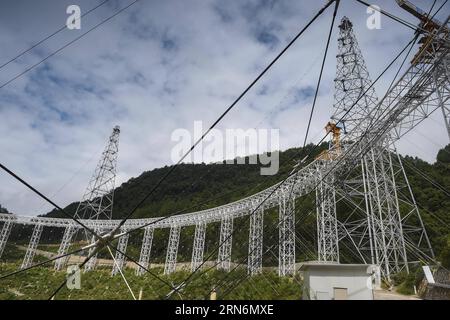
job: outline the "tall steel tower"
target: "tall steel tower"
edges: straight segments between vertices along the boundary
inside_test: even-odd
[[[344,130],[344,133],[349,132],[357,138],[364,134],[374,117],[378,116],[378,114],[370,114],[378,102],[374,87],[369,88],[372,83],[363,57],[353,30],[353,25],[347,17],[343,17],[339,26],[337,65],[335,83],[334,102],[332,120],[337,122],[343,118],[341,125]]]
[[[113,198],[114,192],[118,151],[118,146],[120,130],[119,126],[115,126],[111,135],[109,138],[107,146],[103,152],[100,160],[91,179],[75,214],[75,218],[96,220],[99,219],[112,219]]]
[[[336,230],[328,231],[327,242],[319,240],[319,246],[325,254],[319,255],[319,259],[327,261],[327,257],[339,257],[339,246],[335,244],[346,239],[355,247],[363,261],[374,263],[380,266],[384,278],[389,281],[392,274],[408,268],[407,244],[410,249],[420,251],[418,241],[422,241],[427,249],[431,249],[425,230],[402,164],[389,135],[385,139],[370,147],[363,155],[360,161],[350,175],[334,177],[333,192],[321,192],[321,207],[336,210],[336,201],[344,201],[355,208],[351,213],[341,217],[339,213],[331,212],[328,217],[337,216]],[[380,133],[372,129],[382,112],[374,89],[363,57],[354,33],[352,23],[345,17],[341,20],[338,42],[337,69],[335,84],[335,95],[334,112],[332,118],[346,137],[346,141],[354,141],[363,137],[368,140]],[[415,232],[406,240],[405,229]],[[348,146],[338,144],[339,150],[346,152]],[[406,221],[415,221],[415,226],[406,226]],[[336,144],[335,137],[330,144]],[[324,217],[323,213],[318,218]]]
[[[113,200],[115,183],[118,150],[118,146],[120,130],[119,126],[115,126],[108,140],[108,142],[97,165],[94,173],[91,178],[87,188],[76,210],[74,217],[78,219],[89,219],[93,220],[104,219],[112,219]],[[58,251],[58,255],[65,255],[77,230],[72,227],[68,227],[65,232],[60,247]],[[66,264],[68,257],[59,259],[55,261],[55,269],[60,270]],[[85,270],[90,270],[94,268],[96,261],[96,257],[92,257],[85,266]],[[86,232],[85,235],[92,243],[96,240],[93,236]],[[96,228],[95,233],[101,233],[107,231]],[[88,254],[91,254],[95,248],[93,247]]]

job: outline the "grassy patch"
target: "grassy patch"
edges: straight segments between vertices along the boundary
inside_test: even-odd
[[[180,294],[171,295],[173,299],[191,299],[200,300],[209,299],[212,287],[217,286],[217,299],[301,299],[301,284],[299,279],[285,278],[280,277],[274,272],[268,272],[248,278],[245,269],[229,273],[213,270],[203,274],[197,273],[183,289]],[[0,299],[48,299],[52,294],[65,280],[65,272],[58,272],[50,268],[38,267],[0,280]],[[64,286],[57,295],[56,299],[90,300],[95,299],[132,299],[131,294],[120,275],[112,276],[109,268],[81,274],[81,290],[70,290]],[[149,274],[142,276],[136,276],[133,270],[125,269],[124,273],[136,297],[142,289],[142,299],[163,299],[173,289]],[[161,268],[151,270],[168,283],[174,285],[180,284],[190,274],[187,272],[177,272],[169,276],[163,275]],[[0,276],[17,270],[18,264],[4,263],[0,265]]]

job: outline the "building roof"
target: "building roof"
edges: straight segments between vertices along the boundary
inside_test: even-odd
[[[347,269],[365,270],[368,274],[372,274],[377,269],[376,265],[368,264],[342,264],[334,262],[317,262],[314,261],[310,262],[306,262],[301,264],[299,268],[300,271],[312,270],[312,269],[316,270],[321,269],[336,270]]]

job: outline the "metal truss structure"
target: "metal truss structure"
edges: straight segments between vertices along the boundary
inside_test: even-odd
[[[252,275],[262,272],[263,246],[263,238],[264,216],[264,208],[262,207],[259,209],[255,210],[253,214],[252,213],[250,217],[249,240],[248,263],[248,273]]]
[[[333,176],[323,177],[321,171],[318,170],[317,178],[318,178],[316,193],[317,228],[318,248],[318,261],[324,261],[335,262],[339,263],[339,251],[338,222],[336,212],[336,189],[334,186]]]
[[[176,264],[179,244],[180,234],[181,228],[178,226],[173,226],[170,230],[169,240],[167,250],[165,266],[164,270],[164,274],[170,274],[176,271]]]
[[[438,97],[443,115],[447,131],[449,138],[450,140],[450,105],[447,103],[443,103],[443,96],[442,96],[440,91],[438,89],[437,94],[438,92]]]
[[[195,228],[192,256],[191,263],[191,271],[193,272],[203,263],[204,251],[205,247],[206,227],[207,225],[204,223],[198,223]]]
[[[124,253],[126,253],[127,246],[129,237],[129,233],[128,233],[118,239],[117,249],[115,257],[115,262],[113,266],[112,272],[112,276],[116,275],[120,270],[122,270],[126,260]],[[121,232],[126,232],[129,231],[125,229],[121,229]]]
[[[75,213],[75,218],[82,219],[88,219],[93,221],[100,220],[112,220],[113,201],[118,153],[118,146],[120,131],[119,126],[115,126],[108,140],[107,146],[104,150],[86,190],[79,204]],[[89,271],[94,269],[97,261],[97,253],[95,247],[91,247],[88,253],[88,257],[93,255],[84,266],[84,271]],[[84,234],[86,239],[90,239],[90,243],[93,244],[97,241],[96,236],[90,235],[86,230]],[[96,224],[92,229],[97,233],[105,229]],[[114,264],[113,275],[118,271],[116,264]],[[120,255],[119,263],[123,263],[123,256]],[[68,247],[70,242],[64,245]],[[62,250],[65,248],[59,248]]]
[[[88,251],[87,257],[91,257],[89,259],[84,266],[84,270],[85,272],[94,270],[97,263],[97,257],[98,253],[97,249],[94,245],[97,239],[94,235],[92,235],[90,240],[90,244],[91,246]],[[100,235],[103,233],[103,229],[102,229],[97,226],[93,229],[95,233],[95,234]]]
[[[358,139],[364,134],[373,120],[377,118],[379,114],[375,111],[374,107],[378,104],[378,100],[370,78],[369,73],[360,49],[355,35],[353,31],[352,24],[348,18],[344,17],[339,25],[338,48],[337,61],[334,96],[333,114],[330,118],[343,127],[343,131],[349,139]]]
[[[67,253],[72,241],[73,236],[74,236],[77,231],[77,229],[73,227],[75,226],[70,225],[69,226],[65,228],[65,231],[57,254],[58,256],[62,256],[66,254]],[[60,270],[65,267],[69,258],[70,257],[66,256],[56,260],[54,266],[55,270]]]
[[[29,268],[32,264],[33,259],[42,234],[43,229],[43,225],[38,224],[34,226],[30,241],[21,266],[21,269]]]
[[[136,270],[136,275],[141,275],[145,273],[145,269],[149,268],[149,263],[151,251],[151,248],[153,240],[154,229],[150,227],[146,227],[144,230],[144,234],[141,249],[139,261],[139,265],[137,269]]]
[[[425,242],[425,247],[418,243],[412,246],[414,255],[418,251],[423,254],[432,253],[431,247],[399,156],[397,158],[404,183],[410,195],[402,200],[409,209],[402,214],[399,204],[400,198],[398,192],[397,171],[394,171],[392,159],[394,142],[434,111],[443,100],[429,99],[434,92],[442,98],[437,86],[431,82],[427,85],[421,81],[420,86],[411,80],[420,76],[419,70],[427,70],[424,65],[413,65],[389,91],[380,103],[374,90],[362,55],[352,28],[352,24],[345,16],[341,22],[338,43],[339,51],[338,55],[337,74],[335,82],[335,99],[333,120],[338,121],[343,117],[346,121],[341,121],[347,140],[363,139],[370,142],[359,150],[353,150],[356,159],[361,151],[361,166],[354,171],[350,179],[341,184],[327,182],[322,179],[317,194],[320,198],[318,202],[318,225],[319,259],[326,261],[339,261],[339,233],[349,238],[361,257],[364,250],[370,250],[370,261],[380,266],[385,279],[390,280],[390,275],[408,267],[406,241]],[[365,213],[366,218],[359,219],[346,217],[346,223],[339,223],[340,228],[345,229],[338,232],[337,220],[335,191],[343,186],[349,186],[351,191],[339,190],[344,199],[360,208],[361,202],[352,198],[358,194],[363,196],[365,210],[355,211]],[[387,117],[387,111],[394,105],[398,108],[393,121],[389,125],[396,124],[393,130],[377,129],[377,124]],[[417,237],[406,238],[403,230],[406,222],[413,214],[420,223],[411,229],[421,234]],[[324,183],[332,188],[328,195],[323,190]],[[438,79],[443,73],[433,71],[434,79]],[[402,114],[402,110],[408,112],[399,122],[398,117]],[[329,232],[324,232],[326,226],[331,226]],[[439,49],[442,53],[442,46],[438,45]],[[411,91],[418,92],[411,96]],[[348,171],[344,177],[350,176]],[[425,74],[429,78],[428,70]]]
[[[295,272],[295,198],[289,197],[289,190],[286,190],[281,196],[279,206],[279,266],[278,271],[280,276],[293,275]]]
[[[391,165],[391,154],[388,149],[376,148],[372,148],[364,158],[364,164],[365,178],[370,210],[366,213],[368,214],[372,237],[373,245],[371,249],[374,253],[376,263],[381,266],[381,270],[388,280],[390,280],[390,274],[401,270],[408,267],[406,251],[402,229],[401,215],[396,192],[397,188]]]
[[[5,249],[9,235],[10,235],[13,224],[11,221],[5,221],[3,224],[0,234],[0,257],[1,257]]]
[[[85,192],[82,199],[79,204],[75,214],[76,218],[96,220],[99,219],[112,219],[113,198],[114,192],[117,162],[120,128],[117,125],[113,130],[108,143],[104,151]]]
[[[218,256],[218,263],[217,268],[221,270],[229,271],[231,264],[232,241],[233,225],[233,217],[224,217],[221,221],[220,233],[220,237],[219,242],[220,244]]]
[[[175,272],[181,228],[195,226],[195,231],[191,270],[198,269],[204,258],[206,225],[220,222],[218,268],[229,272],[232,261],[233,220],[250,215],[248,269],[249,275],[262,271],[263,227],[264,213],[276,207],[279,211],[279,261],[278,272],[281,277],[294,275],[296,259],[295,205],[298,198],[312,193],[316,195],[318,260],[343,262],[342,251],[352,252],[356,261],[381,265],[383,277],[388,280],[393,273],[408,268],[408,264],[415,259],[433,260],[433,253],[400,157],[395,150],[395,142],[438,109],[448,109],[449,93],[449,34],[442,28],[433,30],[431,39],[423,44],[413,62],[380,100],[376,95],[350,22],[346,17],[341,22],[338,42],[337,69],[333,119],[343,132],[338,145],[332,140],[326,157],[319,157],[295,172],[285,180],[248,197],[214,208],[162,218],[129,219],[122,225],[120,220],[111,219],[115,170],[119,129],[115,128],[108,145],[77,211],[81,222],[98,233],[114,230],[120,225],[125,231],[144,227],[144,232],[139,263],[147,269],[149,265],[154,230],[170,228],[164,274]],[[74,233],[82,229],[71,219],[20,216],[11,214],[0,214],[0,220],[3,224],[0,240],[0,253],[4,248],[13,224],[32,225],[34,229],[22,267],[30,266],[44,226],[66,228],[58,254],[66,253]],[[128,237],[114,235],[119,241],[119,249],[125,253]],[[85,265],[87,271],[95,266],[96,256]],[[58,259],[54,268],[61,269],[65,262]],[[116,260],[123,264],[125,259],[116,254]],[[135,272],[140,275],[146,273],[142,267]],[[264,206],[255,211],[256,206],[264,201]],[[345,204],[348,211],[343,212],[339,207]],[[95,246],[91,246],[89,255],[95,252]],[[337,123],[343,116],[344,122]]]

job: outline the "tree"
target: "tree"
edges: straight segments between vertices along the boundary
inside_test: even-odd
[[[450,268],[450,234],[447,238],[446,245],[443,249],[440,256],[440,259],[443,267],[448,268]]]
[[[4,207],[2,207],[1,203],[0,206],[0,213],[9,213],[7,209]]]
[[[450,144],[441,149],[440,149],[437,155],[437,161],[443,163],[450,163]]]

